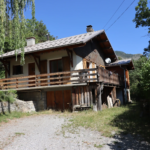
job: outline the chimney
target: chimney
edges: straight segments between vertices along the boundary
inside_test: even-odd
[[[35,38],[33,37],[28,37],[30,38],[26,38],[27,44],[27,46],[31,46],[35,45]]]
[[[92,27],[92,25],[88,25],[86,29],[87,32],[93,32],[94,31]]]

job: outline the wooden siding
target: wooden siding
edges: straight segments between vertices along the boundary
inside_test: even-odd
[[[75,53],[83,58],[87,59],[88,61],[93,62],[98,66],[103,65],[101,66],[105,66],[105,57],[102,50],[100,50],[100,48],[95,40],[92,40],[92,43],[91,41],[86,43],[87,44],[83,47],[74,48],[74,51]]]

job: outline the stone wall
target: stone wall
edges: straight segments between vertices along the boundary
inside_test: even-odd
[[[0,113],[2,113],[2,111],[6,112],[10,110],[11,112],[15,111],[22,112],[31,112],[36,110],[35,107],[35,105],[33,101],[24,101],[17,99],[16,98],[15,102],[14,102],[11,104],[7,102],[0,102]]]
[[[34,101],[35,107],[37,112],[38,111],[45,110],[46,108],[46,92],[41,90],[37,90],[39,91],[28,91],[24,92],[26,91],[22,92],[18,92],[18,96],[20,100],[21,99],[25,101]]]

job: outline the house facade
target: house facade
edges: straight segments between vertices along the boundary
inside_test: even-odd
[[[77,109],[87,109],[93,106],[96,110],[101,110],[104,108],[116,106],[118,103],[118,98],[122,104],[130,100],[129,74],[128,71],[134,69],[133,65],[132,60],[125,61],[127,60],[118,61],[115,53],[110,43],[104,30],[96,31],[91,30],[92,26],[87,26],[87,33],[65,38],[52,41],[47,41],[42,43],[36,44],[34,37],[28,38],[27,41],[27,45],[25,48],[25,62],[24,66],[20,65],[20,52],[18,49],[18,56],[16,61],[15,51],[8,52],[0,56],[0,60],[4,66],[6,75],[5,79],[0,79],[1,90],[15,89],[18,93],[19,98],[26,101],[33,100],[35,103],[35,107],[39,110],[51,109],[64,111],[65,109],[73,111]],[[106,59],[111,60],[111,63],[107,63]]]

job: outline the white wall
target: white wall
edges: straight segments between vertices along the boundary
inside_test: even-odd
[[[17,75],[13,75],[13,66],[16,65],[20,65],[20,61],[19,56],[17,62],[15,58],[13,58],[9,60],[10,62],[10,78],[13,78],[26,76],[30,75],[28,73],[28,64],[31,63],[35,63],[35,73],[36,75],[40,74],[40,73],[36,64],[32,56],[25,56],[25,65],[23,65],[23,74]],[[63,57],[68,56],[66,50],[62,50],[58,51],[54,51],[52,52],[42,53],[40,55],[40,59],[43,60],[47,60],[47,73],[50,73],[49,61],[51,60],[60,59]],[[73,67],[70,66],[70,70],[76,70],[83,69],[83,62],[81,57],[76,55],[73,51]],[[28,83],[23,83],[26,84]]]

